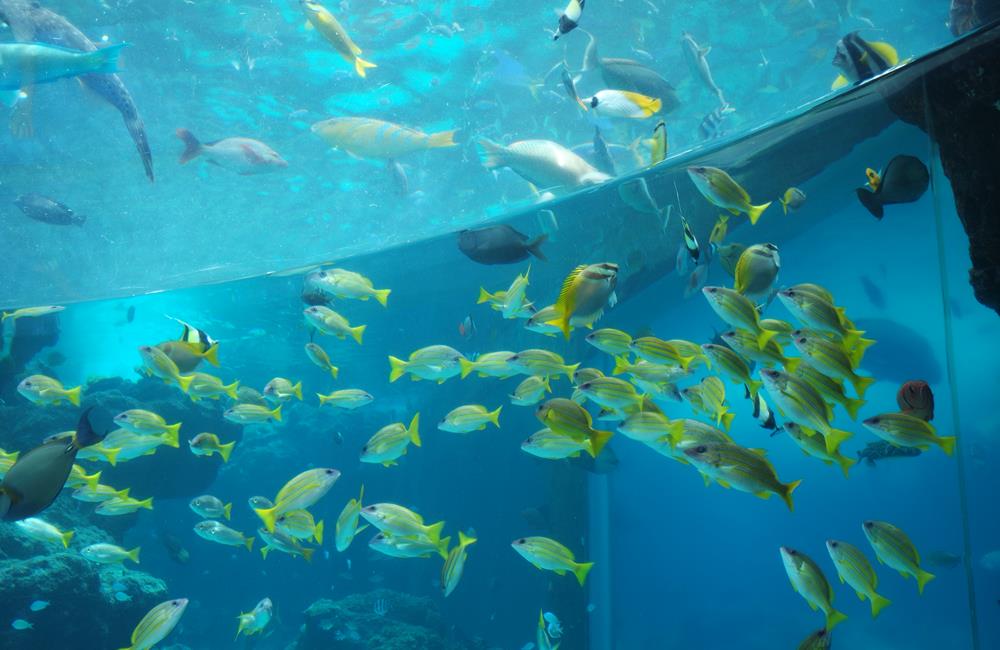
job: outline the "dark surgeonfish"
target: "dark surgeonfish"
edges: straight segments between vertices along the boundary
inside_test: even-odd
[[[50,198],[37,194],[30,193],[25,195],[19,195],[13,203],[28,217],[34,220],[54,225],[75,225],[82,226],[86,219],[86,215],[79,215],[67,206]]]
[[[661,100],[660,113],[667,114],[679,107],[680,101],[673,86],[657,73],[639,62],[630,59],[616,58],[602,58],[598,55],[596,40],[589,34],[590,39],[584,55],[583,64],[583,71],[599,70],[607,88],[635,92]]]
[[[39,42],[92,53],[98,49],[92,41],[64,17],[41,6],[37,0],[0,0],[0,21],[5,22],[9,25],[16,40],[22,42]],[[152,181],[154,177],[151,152],[143,123],[131,95],[117,74],[88,74],[78,77],[81,83],[119,111],[141,157],[147,177]],[[30,110],[30,91],[23,89],[29,95],[29,99],[23,100],[19,105],[22,133],[30,133],[29,113],[23,112]]]
[[[934,414],[934,397],[931,389],[927,382],[920,380],[912,380],[902,385],[897,393],[897,404],[902,412],[929,421],[933,420]]]
[[[488,265],[516,263],[532,256],[544,261],[545,257],[541,250],[541,245],[547,240],[547,235],[543,234],[529,241],[527,236],[507,224],[474,229],[458,232],[458,246],[460,251],[475,262]]]
[[[0,486],[0,518],[6,521],[17,521],[36,515],[49,507],[63,488],[80,449],[99,442],[103,437],[95,432],[88,416],[94,407],[90,407],[81,414],[74,436],[70,438],[56,437],[21,455],[5,476]]]
[[[872,191],[870,182],[868,186],[857,188],[856,193],[862,204],[874,217],[882,219],[885,205],[915,202],[925,193],[929,183],[929,170],[918,158],[907,155],[898,155],[892,158],[882,173],[877,175],[876,188]]]
[[[836,67],[842,71],[833,83],[831,88],[836,89],[851,83],[857,83],[871,78],[898,64],[899,60],[896,50],[889,43],[879,42],[869,42],[860,37],[857,32],[851,32],[838,41],[832,63]]]
[[[874,467],[877,461],[881,461],[891,458],[899,458],[919,456],[922,452],[919,448],[904,446],[896,446],[884,441],[870,442],[861,450],[857,452],[859,460],[863,460],[870,466]]]

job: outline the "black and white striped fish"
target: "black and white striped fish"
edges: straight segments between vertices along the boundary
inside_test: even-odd
[[[838,41],[833,60],[833,65],[840,69],[842,73],[832,84],[831,89],[837,89],[849,83],[857,83],[873,77],[898,64],[899,60],[896,50],[889,43],[879,42],[869,42],[860,37],[857,32],[851,32]]]
[[[716,108],[704,117],[699,126],[699,135],[702,140],[711,140],[723,136],[725,132],[722,127],[725,116],[735,111],[727,104]]]
[[[569,32],[577,27],[585,4],[585,0],[569,0],[568,4],[560,16],[557,30],[553,34],[553,40],[557,40],[560,36]]]
[[[780,429],[778,425],[774,414],[770,409],[759,390],[756,396],[752,396],[748,387],[745,390],[745,396],[750,399],[753,405],[753,416],[761,428],[767,429],[772,431],[771,436],[776,435]]]

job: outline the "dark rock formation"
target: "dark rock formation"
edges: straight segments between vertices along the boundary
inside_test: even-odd
[[[0,395],[4,400],[11,401],[17,396],[16,389],[19,377],[28,362],[45,347],[56,345],[59,337],[59,314],[50,314],[42,316],[8,321],[0,328],[1,336],[9,326],[13,331],[9,343],[5,340],[0,340]]]
[[[23,618],[33,625],[33,629],[18,631],[6,624],[0,627],[0,648],[60,648],[64,650],[88,650],[126,646],[135,625],[151,607],[166,599],[166,586],[164,582],[138,571],[94,564],[69,551],[55,554],[37,556],[29,559],[0,561],[0,582],[3,586],[4,610],[10,618]],[[48,607],[38,612],[31,612],[30,605],[35,600],[49,601]],[[114,595],[118,592],[128,595],[128,600]]]
[[[1000,146],[1000,66],[1000,26],[994,26],[957,43],[929,60],[918,64],[918,76],[901,74],[897,83],[887,84],[884,89],[888,106],[900,119],[924,130],[937,144],[944,173],[950,180],[955,200],[955,208],[970,240],[970,281],[978,301],[1000,313],[1000,181],[996,169],[996,159]],[[991,4],[994,14],[1000,2],[981,2],[983,12]]]
[[[485,650],[487,646],[480,639],[468,640],[449,638],[445,624],[436,605],[432,600],[384,589],[380,589],[364,594],[354,594],[337,601],[322,599],[313,603],[305,612],[306,621],[296,642],[285,650],[366,650],[370,648],[385,650]]]

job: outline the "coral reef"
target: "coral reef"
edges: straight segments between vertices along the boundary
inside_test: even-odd
[[[434,601],[386,589],[380,589],[362,594],[353,594],[337,601],[322,599],[313,603],[305,612],[306,623],[302,626],[298,640],[285,650],[365,650],[369,648],[384,650],[484,650],[488,647],[479,639],[452,638]]]
[[[94,564],[78,555],[66,551],[22,560],[0,560],[0,582],[3,586],[5,611],[12,617],[20,617],[32,622],[33,629],[20,631],[0,625],[0,648],[59,648],[63,650],[87,650],[122,647],[128,641],[135,623],[153,606],[166,598],[166,586],[164,582],[140,571],[125,570],[120,567]],[[48,607],[35,613],[29,609],[30,604],[37,600],[49,601]],[[117,592],[128,594],[127,600],[114,597]]]

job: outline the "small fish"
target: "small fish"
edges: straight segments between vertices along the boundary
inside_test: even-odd
[[[203,495],[192,499],[189,503],[189,508],[194,512],[203,518],[210,519],[224,518],[230,520],[232,504],[228,503],[224,504],[220,499],[211,495]]]
[[[176,131],[177,136],[186,146],[179,159],[180,164],[184,164],[200,156],[204,156],[209,162],[235,172],[240,175],[250,175],[273,172],[278,169],[287,168],[288,164],[278,153],[262,142],[250,138],[232,137],[209,143],[202,143],[189,130],[181,128]]]
[[[57,405],[63,402],[64,400],[75,406],[80,406],[81,385],[67,390],[57,379],[42,375],[35,374],[28,377],[21,381],[17,387],[17,392],[33,403],[40,405]]]
[[[730,412],[725,400],[725,386],[721,379],[715,376],[704,377],[697,385],[687,387],[680,392],[695,412],[713,418],[716,425],[728,431],[735,416]]]
[[[579,457],[584,450],[593,457],[597,455],[593,451],[593,443],[591,438],[582,438],[555,432],[548,428],[537,431],[522,442],[521,447],[523,451],[536,457],[551,460],[558,460]]]
[[[304,292],[311,293],[319,293],[330,298],[350,299],[366,301],[373,297],[381,306],[386,307],[391,289],[376,289],[371,279],[359,273],[340,268],[314,270],[308,273],[304,281]]]
[[[121,650],[150,650],[168,636],[180,620],[188,604],[188,599],[175,599],[160,604],[151,609],[138,624],[132,634],[130,646]]]
[[[458,331],[460,336],[467,341],[472,340],[476,332],[476,326],[470,314],[468,315],[458,324]]]
[[[396,535],[384,532],[379,532],[369,542],[369,548],[390,557],[401,558],[427,558],[439,553],[444,559],[448,557],[447,547],[450,542],[451,537],[446,537],[437,542],[423,536],[410,536]]]
[[[529,376],[519,384],[511,395],[509,395],[512,404],[520,406],[533,406],[542,400],[547,392],[551,392],[548,377]]]
[[[886,305],[886,299],[882,290],[876,282],[866,275],[861,275],[859,279],[866,294],[872,304],[879,309],[885,309]]]
[[[713,167],[697,166],[686,168],[689,176],[700,193],[711,203],[717,206],[728,210],[735,215],[746,213],[752,225],[756,224],[761,215],[771,203],[770,201],[760,205],[752,205],[749,195],[745,189],[723,170]]]
[[[653,133],[653,145],[650,151],[650,166],[655,165],[666,159],[668,151],[668,138],[665,123],[662,119],[654,128]]]
[[[304,471],[289,480],[276,495],[273,506],[269,508],[255,508],[256,513],[264,523],[268,532],[274,532],[277,517],[289,511],[307,509],[321,499],[332,487],[341,476],[341,472],[335,469],[322,467]]]
[[[856,188],[856,195],[864,207],[876,218],[881,219],[884,214],[884,205],[911,203],[918,200],[928,189],[930,177],[926,165],[917,157],[906,155],[897,155],[890,160],[879,178],[874,184],[877,189],[871,190],[864,187]]]
[[[303,314],[307,324],[313,327],[318,333],[334,336],[339,339],[343,340],[350,335],[360,346],[367,325],[351,326],[347,319],[328,307],[321,305],[315,305],[305,308]]]
[[[588,334],[585,338],[586,342],[601,351],[614,356],[625,355],[629,353],[631,344],[633,340],[629,334],[620,330],[608,328],[596,330]]]
[[[362,407],[373,402],[375,398],[369,393],[360,389],[344,389],[335,391],[327,395],[317,394],[321,406],[329,404],[336,408],[352,410]]]
[[[786,547],[781,547],[780,552],[785,569],[794,590],[802,596],[813,610],[820,608],[826,616],[826,630],[832,630],[834,626],[845,620],[847,616],[833,608],[834,591],[820,568],[811,558],[796,550]]]
[[[836,45],[833,63],[841,72],[832,84],[830,89],[836,89],[851,83],[858,83],[871,78],[885,71],[899,63],[899,57],[895,49],[887,43],[881,42],[869,42],[859,36],[857,32],[851,32],[839,40]]]
[[[773,338],[777,332],[763,329],[760,324],[759,313],[755,304],[741,293],[736,290],[714,286],[706,286],[701,291],[716,314],[731,326],[755,333],[757,345],[763,349]]]
[[[76,213],[67,206],[53,199],[38,194],[30,193],[25,195],[20,195],[14,200],[14,204],[28,217],[34,220],[53,225],[71,225],[82,226],[86,221],[88,217]]]
[[[758,296],[766,294],[770,292],[780,270],[780,258],[777,245],[769,243],[752,245],[744,250],[737,262],[734,272],[734,287],[737,292],[747,295]]]
[[[840,453],[839,448],[842,441],[837,441],[831,445],[833,451],[827,451],[827,445],[824,435],[814,430],[790,421],[783,424],[782,429],[788,434],[804,453],[818,459],[827,464],[838,464],[846,479],[848,476],[849,470],[857,461],[846,457]]]
[[[237,638],[242,634],[249,636],[256,634],[262,634],[272,620],[273,604],[269,598],[264,598],[249,612],[240,614],[237,618],[238,622]]]
[[[638,119],[646,119],[659,112],[663,106],[660,99],[629,91],[605,89],[597,92],[594,96],[580,100],[598,116]]]
[[[313,28],[327,40],[344,60],[353,65],[357,74],[362,78],[366,77],[366,69],[377,67],[376,65],[359,57],[363,51],[356,45],[336,18],[320,3],[313,0],[302,0],[300,4],[303,11],[307,17],[309,28]]]
[[[415,381],[422,379],[435,381],[441,383],[461,373],[460,359],[464,359],[462,354],[450,346],[440,345],[432,345],[417,350],[411,353],[406,361],[393,356],[388,357],[390,367],[389,382],[394,382],[408,372]]]
[[[467,553],[466,548],[477,541],[476,537],[471,537],[460,531],[459,534],[459,544],[451,549],[442,567],[440,580],[442,592],[444,597],[449,596],[457,586],[464,572],[464,566],[467,560]]]
[[[796,187],[789,187],[779,200],[783,208],[784,214],[788,213],[789,209],[796,211],[803,205],[807,198],[806,192]]]
[[[868,389],[877,381],[871,377],[859,376],[855,371],[857,357],[845,352],[840,344],[832,342],[821,335],[806,334],[796,329],[797,334],[793,334],[793,344],[802,356],[805,363],[831,378],[840,379],[850,383],[853,387],[859,399],[863,399]]]
[[[886,522],[876,521],[864,521],[862,528],[880,563],[885,564],[899,572],[905,578],[912,576],[917,580],[918,593],[922,595],[925,585],[936,576],[920,568],[920,558],[919,553],[906,533],[897,527]]]
[[[717,85],[713,77],[706,57],[711,52],[711,47],[702,47],[696,42],[691,34],[685,31],[682,35],[681,45],[684,56],[690,68],[700,78],[707,89],[716,96],[721,106],[728,106],[722,91]]]
[[[290,555],[294,557],[301,557],[307,562],[311,562],[315,549],[306,547],[301,544],[293,537],[277,529],[270,533],[265,527],[260,527],[257,532],[263,541],[264,545],[260,550],[262,558],[266,559],[269,552],[273,550]]]
[[[862,424],[870,431],[887,442],[899,446],[916,447],[924,451],[928,450],[932,444],[938,445],[949,456],[953,455],[956,442],[956,436],[938,436],[934,427],[927,421],[915,416],[903,413],[885,413],[864,420]]]
[[[552,378],[561,375],[571,378],[580,364],[567,365],[561,356],[548,350],[540,349],[526,349],[511,356],[506,360],[510,368],[524,375]]]
[[[333,379],[337,379],[339,372],[339,368],[333,365],[327,353],[320,345],[313,342],[305,343],[305,352],[308,358],[318,367],[330,373]]]
[[[298,540],[315,541],[316,544],[321,545],[323,541],[324,525],[323,521],[316,522],[312,514],[305,510],[292,510],[281,515],[276,521],[276,529]]]
[[[874,192],[878,190],[881,182],[881,176],[879,172],[869,167],[865,169],[865,174],[867,181],[867,186]]]
[[[139,564],[139,559],[140,547],[128,550],[113,544],[99,543],[87,546],[80,551],[81,555],[92,562],[104,564],[119,564],[123,563],[127,560],[131,560],[134,564]]]
[[[364,496],[364,486],[362,485],[357,499],[352,498],[344,507],[338,516],[335,529],[335,544],[338,552],[343,552],[347,550],[357,534],[363,531],[367,526],[358,529],[358,523],[363,506],[362,504]]]
[[[377,503],[362,508],[361,514],[368,522],[381,531],[390,535],[426,539],[435,547],[443,557],[447,557],[447,547],[449,538],[442,539],[440,535],[445,522],[441,521],[430,525],[425,525],[422,516],[400,505],[389,503]]]
[[[607,262],[595,264],[577,266],[564,280],[559,296],[555,304],[558,317],[548,323],[559,327],[568,341],[570,334],[571,319],[576,319],[585,325],[591,325],[602,317],[606,307],[613,306],[617,301],[614,291],[616,286],[619,268],[617,264]]]
[[[438,424],[438,430],[455,433],[467,433],[477,430],[484,430],[488,422],[499,428],[499,417],[502,407],[497,407],[493,412],[481,405],[469,405],[459,406],[448,413]]]
[[[130,514],[135,512],[141,508],[151,510],[153,509],[153,497],[142,500],[135,499],[129,496],[112,496],[114,497],[101,502],[94,511],[95,514],[106,516],[120,516]]]
[[[31,629],[33,629],[33,625],[29,622],[23,619],[16,619],[12,621],[11,626],[14,629],[20,631]]]
[[[565,575],[568,571],[573,573],[582,587],[594,563],[590,562],[579,563],[570,549],[557,541],[550,538],[535,536],[537,537],[525,537],[514,540],[511,545],[514,550],[538,569],[554,571],[558,575]]]
[[[866,598],[870,601],[872,617],[876,618],[883,608],[892,602],[875,592],[878,582],[878,578],[874,570],[862,551],[849,543],[836,540],[827,540],[826,545],[828,552],[836,567],[841,583],[845,582],[856,591],[860,600]]]
[[[585,0],[569,0],[568,4],[560,15],[557,28],[553,34],[553,40],[557,40],[561,36],[568,33],[577,27],[585,5]]]
[[[714,140],[727,134],[723,129],[723,123],[727,115],[736,111],[731,107],[727,105],[717,107],[703,117],[699,124],[698,131],[701,141]]]
[[[302,401],[301,382],[294,383],[286,378],[279,377],[275,377],[268,382],[263,390],[263,394],[266,399],[272,402],[282,403],[290,400],[294,397]]]
[[[74,531],[68,531],[64,532],[55,526],[39,518],[27,518],[14,523],[20,531],[28,537],[36,541],[47,543],[61,544],[65,548],[69,548],[69,543],[74,535]]]
[[[226,395],[232,399],[238,399],[239,381],[235,381],[228,385],[224,384],[221,379],[210,374],[198,372],[192,372],[187,392],[193,401],[197,401],[202,398],[217,399],[222,395]]]
[[[699,260],[701,253],[700,245],[689,224],[682,214],[680,217],[681,221],[684,243],[686,249],[692,260],[696,262]]]
[[[20,308],[10,312],[4,311],[0,318],[0,322],[4,322],[8,319],[15,321],[20,318],[31,317],[38,317],[58,313],[65,310],[65,306],[42,306],[38,307],[32,307]]]
[[[780,428],[777,423],[775,416],[764,399],[762,394],[759,391],[755,396],[750,394],[749,388],[747,388],[746,397],[751,400],[753,407],[752,416],[757,422],[760,427],[772,431],[771,436],[775,435]]]
[[[223,412],[223,417],[227,420],[239,424],[257,424],[266,422],[270,420],[281,421],[281,410],[282,406],[280,404],[273,409],[269,409],[268,407],[249,403],[240,403]]]
[[[563,398],[554,398],[548,400],[537,407],[535,413],[537,419],[555,434],[568,437],[580,444],[593,458],[598,455],[613,435],[611,432],[594,429],[591,414],[574,401]]]
[[[29,609],[33,612],[37,612],[42,611],[48,607],[50,603],[48,601],[40,600],[36,600],[31,603]]]
[[[192,453],[199,456],[210,456],[214,453],[218,453],[222,458],[223,462],[227,462],[235,445],[235,441],[223,445],[217,435],[213,433],[203,432],[189,440],[189,447]]]
[[[192,375],[182,375],[176,363],[167,352],[157,346],[139,346],[138,351],[143,362],[143,369],[149,375],[158,377],[167,383],[176,383],[181,390],[186,392],[194,378]],[[213,356],[216,347],[212,346],[211,352],[205,353],[206,358]]]
[[[933,420],[934,414],[934,397],[931,389],[927,382],[920,380],[912,380],[902,385],[897,393],[897,403],[902,413],[914,416],[929,422]]]
[[[173,444],[172,439],[179,431],[182,423],[169,424],[159,415],[150,411],[139,409],[131,409],[116,415],[113,419],[114,423],[123,429],[138,435],[153,435],[167,433],[171,435],[171,441],[166,443],[176,448],[179,444]]]
[[[568,95],[568,96],[582,108],[586,111],[587,107],[586,104],[580,99],[575,84],[575,80],[565,65],[563,65],[561,72],[561,80]]]
[[[246,548],[248,552],[252,550],[255,538],[251,536],[246,536],[241,532],[233,529],[215,520],[204,520],[194,526],[194,530],[197,535],[208,541],[227,546],[242,546]]]
[[[311,125],[311,131],[332,147],[359,158],[382,160],[396,160],[406,155],[425,150],[458,146],[454,139],[456,131],[451,130],[430,134],[404,126],[371,118],[357,117],[330,118]]]
[[[361,450],[360,458],[361,462],[380,464],[387,467],[397,464],[396,461],[405,454],[411,441],[417,447],[421,446],[421,440],[419,436],[419,412],[412,419],[410,425],[406,426],[402,423],[393,423],[382,428],[371,437]]]
[[[808,635],[798,646],[796,650],[830,650],[832,642],[832,633],[824,627]]]
[[[687,446],[683,448],[684,455],[703,475],[711,478],[724,487],[731,487],[743,492],[749,493],[763,499],[768,499],[771,494],[776,494],[783,499],[790,511],[794,510],[792,494],[802,481],[798,480],[783,484],[779,479],[773,465],[765,456],[763,450],[745,448],[734,443],[724,442],[704,442],[695,446]]]
[[[720,245],[723,241],[728,231],[728,222],[729,216],[725,214],[720,214],[717,218],[716,222],[710,234],[709,243],[716,246]]]

